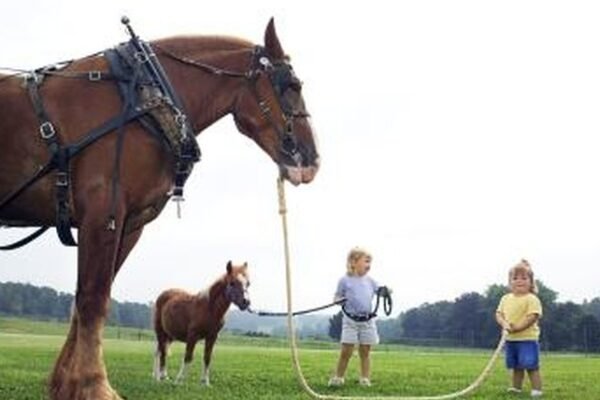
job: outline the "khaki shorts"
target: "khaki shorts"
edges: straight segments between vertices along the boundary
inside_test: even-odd
[[[355,321],[343,314],[342,323],[342,332],[340,342],[343,344],[356,344],[375,345],[379,343],[379,336],[374,318],[368,321],[360,322]]]

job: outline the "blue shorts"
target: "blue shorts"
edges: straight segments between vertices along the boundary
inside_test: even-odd
[[[523,341],[507,341],[505,346],[506,366],[508,369],[512,369],[535,370],[539,369],[539,343],[534,340],[527,340]]]

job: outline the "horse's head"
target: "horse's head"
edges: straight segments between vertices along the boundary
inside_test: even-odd
[[[250,283],[247,270],[248,268],[247,262],[240,266],[234,266],[230,260],[227,264],[226,269],[227,273],[225,278],[226,284],[225,295],[228,301],[234,303],[240,310],[244,310],[248,308],[250,304],[247,289]]]
[[[271,19],[265,31],[264,46],[256,47],[253,55],[249,89],[239,96],[233,111],[234,119],[239,130],[257,143],[278,165],[283,176],[295,185],[312,182],[317,172],[320,162],[315,135],[310,120],[310,116],[306,109],[302,93],[302,83],[295,73],[281,46],[275,30],[273,19]]]

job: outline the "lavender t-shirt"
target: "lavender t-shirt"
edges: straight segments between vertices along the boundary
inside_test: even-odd
[[[361,315],[362,314],[369,314],[371,310],[372,297],[376,294],[379,285],[371,277],[366,275],[360,276],[352,276],[346,275],[339,280],[334,298],[346,298],[345,308],[348,313]]]

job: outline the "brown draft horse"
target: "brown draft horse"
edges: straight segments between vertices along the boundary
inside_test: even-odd
[[[131,121],[115,134],[107,134],[70,160],[69,218],[73,227],[77,228],[78,256],[78,274],[74,309],[70,329],[49,380],[49,393],[52,400],[113,400],[121,398],[109,383],[103,359],[102,332],[108,309],[112,283],[125,260],[139,238],[145,225],[157,217],[172,194],[174,165],[172,153],[139,122]],[[263,51],[265,55],[256,61],[256,45],[238,38],[214,36],[172,37],[149,43],[181,101],[195,135],[225,115],[232,114],[238,130],[251,139],[272,159],[286,179],[295,185],[312,182],[319,168],[319,158],[309,117],[302,98],[301,86],[283,50],[271,19],[265,31]],[[0,75],[0,199],[4,198],[48,161],[49,152],[39,133],[41,126],[20,76]],[[87,132],[118,114],[124,108],[115,82],[72,79],[47,74],[40,88],[46,110],[54,125],[60,142],[66,144],[82,140]],[[18,197],[0,209],[0,226],[54,226],[57,213],[54,198],[56,180],[53,174],[48,174],[23,191]],[[102,53],[70,62],[62,71],[66,74],[108,70],[108,61]],[[111,197],[118,146],[122,149],[119,173],[119,197]],[[296,152],[290,157],[289,144],[291,134]],[[228,75],[221,71],[239,72]]]
[[[154,313],[154,326],[157,342],[154,367],[154,377],[158,380],[168,379],[166,367],[166,357],[169,345],[176,340],[186,343],[185,356],[175,382],[182,382],[193,359],[193,354],[196,344],[199,340],[204,339],[204,365],[201,382],[206,385],[210,385],[209,370],[212,352],[220,330],[224,324],[224,316],[231,303],[236,304],[241,310],[245,310],[250,304],[247,295],[247,289],[249,282],[246,263],[240,266],[235,266],[229,261],[226,267],[226,273],[206,290],[195,295],[179,289],[169,289],[161,293],[156,301]]]

